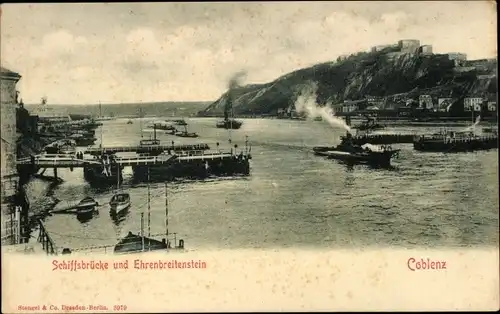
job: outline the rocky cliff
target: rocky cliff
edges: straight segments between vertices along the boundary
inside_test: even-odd
[[[460,99],[469,94],[484,96],[488,93],[496,93],[497,89],[496,78],[496,61],[482,61],[480,67],[476,66],[457,65],[445,55],[423,55],[407,53],[402,53],[393,48],[389,48],[378,52],[363,52],[352,55],[344,59],[294,71],[266,84],[248,85],[234,88],[224,94],[216,101],[198,114],[203,115],[218,115],[222,114],[227,101],[232,98],[234,114],[271,114],[282,108],[287,108],[295,102],[305,84],[313,82],[317,85],[317,101],[321,104],[328,103],[337,104],[347,100],[363,99],[367,96],[379,96],[389,99],[395,95],[402,96],[417,97],[421,93],[429,94],[435,97],[451,97],[455,99]]]

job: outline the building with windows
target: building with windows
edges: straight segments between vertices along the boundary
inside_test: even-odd
[[[493,112],[497,111],[497,103],[492,101],[491,101],[489,102],[488,102],[487,106],[487,110],[491,112]]]
[[[368,105],[368,103],[366,99],[363,99],[359,100],[354,100],[356,101],[349,100],[345,100],[340,106],[340,112],[345,113],[351,113],[360,110],[364,110]]]
[[[466,97],[468,98],[464,98],[464,111],[481,111],[481,108],[484,101],[482,97]]]
[[[419,108],[427,109],[431,110],[434,109],[434,106],[432,98],[430,95],[420,95],[419,98]]]
[[[0,93],[0,107],[1,147],[1,156],[0,160],[1,170],[1,185],[0,189],[1,201],[1,210],[2,228],[1,226],[2,245],[7,244],[14,244],[18,239],[18,235],[11,229],[5,228],[9,221],[14,221],[14,215],[16,215],[15,202],[19,181],[16,164],[16,109],[18,105],[18,93],[16,85],[21,78],[19,74],[2,67],[1,66],[0,79],[1,88]],[[11,225],[17,225],[17,222]]]
[[[448,112],[453,104],[453,99],[451,98],[439,98],[438,101],[438,106],[437,110],[441,112]]]

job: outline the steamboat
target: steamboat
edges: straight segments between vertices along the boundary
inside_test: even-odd
[[[216,122],[216,127],[218,128],[231,129],[238,129],[242,126],[243,122],[238,120],[234,119],[234,114],[233,109],[232,102],[231,98],[226,101],[224,111],[224,120]]]
[[[351,134],[347,132],[347,135],[341,138],[341,143],[337,146],[330,147],[326,146],[318,146],[313,148],[314,154],[320,156],[326,157],[329,159],[334,159],[353,164],[367,164],[373,166],[387,167],[391,165],[391,159],[399,153],[400,149],[393,149],[389,146],[383,146],[379,147],[370,144],[360,145],[353,143]]]

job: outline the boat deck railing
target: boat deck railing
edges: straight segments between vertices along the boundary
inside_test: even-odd
[[[496,135],[473,136],[456,137],[452,137],[444,135],[421,135],[414,138],[416,142],[429,141],[441,142],[448,143],[456,143],[477,142],[481,142],[494,141],[498,140],[498,136]]]

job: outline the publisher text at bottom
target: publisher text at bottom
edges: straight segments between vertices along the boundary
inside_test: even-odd
[[[125,311],[128,307],[124,305],[116,305],[112,307],[102,305],[62,305],[39,305],[35,306],[29,305],[19,305],[17,309],[20,311],[38,312],[47,311],[55,311],[74,312],[91,311],[89,312],[106,311],[110,310],[119,311]]]

